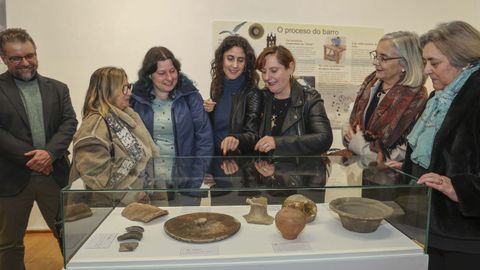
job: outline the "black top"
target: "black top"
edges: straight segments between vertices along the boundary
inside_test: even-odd
[[[291,104],[291,98],[283,99],[279,99],[273,98],[272,103],[271,127],[272,128],[271,133],[272,136],[277,136],[281,135],[281,130],[283,123],[285,119],[286,113]]]

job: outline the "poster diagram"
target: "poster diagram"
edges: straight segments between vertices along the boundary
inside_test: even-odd
[[[380,28],[370,28],[324,25],[251,22],[245,21],[215,21],[213,27],[214,49],[228,35],[238,34],[246,38],[254,48],[257,55],[266,47],[277,45],[282,45],[288,48],[293,54],[296,60],[296,68],[295,75],[300,83],[313,87],[320,92],[325,103],[325,107],[333,128],[341,128],[342,124],[347,121],[349,105],[354,102],[358,89],[367,75],[374,71],[369,55],[370,51],[375,50],[378,41],[385,32]]]

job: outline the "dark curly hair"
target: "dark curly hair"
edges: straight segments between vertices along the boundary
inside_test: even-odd
[[[246,62],[245,69],[243,72],[245,75],[245,82],[244,86],[248,88],[254,88],[258,86],[259,76],[255,69],[255,63],[256,59],[254,50],[247,40],[241,36],[237,35],[233,35],[225,38],[216,50],[215,53],[214,58],[211,63],[211,70],[210,72],[212,77],[210,97],[215,101],[222,95],[223,89],[223,85],[225,74],[223,70],[223,59],[224,53],[234,47],[238,47],[242,48],[246,56]]]
[[[172,61],[173,65],[179,74],[180,75],[181,68],[181,64],[175,57],[173,53],[168,49],[159,45],[158,47],[153,47],[149,49],[144,58],[141,69],[138,72],[138,76],[140,85],[142,85],[141,92],[148,91],[153,87],[153,83],[150,77],[150,75],[154,73],[158,69],[157,63],[160,61],[164,61],[169,59]],[[142,93],[144,95],[148,97],[149,93]]]

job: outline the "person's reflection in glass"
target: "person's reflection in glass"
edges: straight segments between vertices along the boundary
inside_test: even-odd
[[[324,188],[328,173],[329,162],[328,158],[316,157],[294,157],[289,158],[274,158],[257,160],[251,163],[252,170],[244,170],[253,173],[244,178],[243,185],[245,187],[262,189],[266,190],[260,195],[268,198],[269,204],[282,204],[284,199],[289,196],[295,194],[301,194],[311,199],[317,203],[323,203],[325,195]]]
[[[211,162],[211,157],[177,157],[173,159],[171,174],[167,174],[163,173],[157,174],[157,172],[162,171],[162,168],[154,168],[154,179],[151,185],[152,193],[151,198],[157,201],[157,203],[172,206],[199,206],[202,198],[207,196],[207,191],[200,191],[200,189],[205,189],[213,184],[214,180],[211,174],[207,173],[207,169]],[[164,202],[160,202],[167,199],[168,203]],[[159,163],[155,163],[155,166],[159,166]]]

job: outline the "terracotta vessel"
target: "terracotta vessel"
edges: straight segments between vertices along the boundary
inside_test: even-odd
[[[295,194],[290,196],[285,199],[282,205],[282,207],[287,207],[296,208],[301,211],[303,211],[306,216],[307,222],[307,223],[311,222],[316,218],[317,212],[317,207],[315,203],[310,199],[300,194]]]
[[[296,208],[285,207],[277,212],[275,219],[275,223],[282,235],[282,237],[288,240],[292,240],[296,239],[305,226],[306,222],[306,217],[304,213]]]

